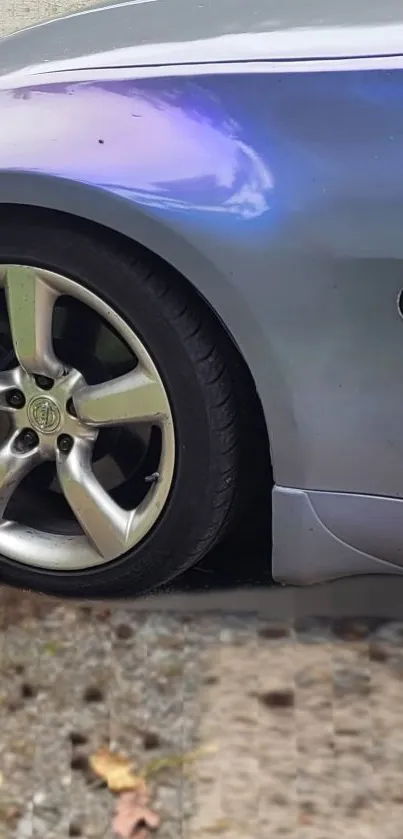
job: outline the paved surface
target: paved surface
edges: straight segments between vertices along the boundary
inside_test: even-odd
[[[253,588],[241,587],[224,590],[214,589],[214,576],[210,582],[210,587],[202,591],[184,591],[178,590],[168,594],[162,594],[130,601],[125,604],[127,609],[134,612],[147,612],[155,610],[166,613],[199,614],[203,613],[259,615],[263,618],[294,621],[315,615],[336,619],[360,616],[398,621],[403,619],[403,578],[372,576],[339,580],[328,584],[303,587],[257,586]],[[241,566],[241,559],[237,558],[238,566]],[[122,600],[114,605],[121,605]],[[249,566],[246,559],[244,565]]]

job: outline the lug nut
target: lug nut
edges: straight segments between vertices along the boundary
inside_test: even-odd
[[[50,390],[53,386],[54,383],[52,379],[48,377],[41,375],[37,375],[35,378],[36,383],[41,389],[46,390]]]
[[[22,430],[16,441],[16,446],[18,451],[23,452],[28,451],[38,445],[39,440],[38,436],[34,430],[28,428]]]
[[[20,409],[24,407],[25,403],[25,397],[21,390],[13,389],[8,392],[6,396],[6,400],[8,405],[13,408]]]
[[[68,454],[73,446],[73,439],[70,435],[66,434],[61,434],[58,438],[57,444],[60,451],[64,454]]]

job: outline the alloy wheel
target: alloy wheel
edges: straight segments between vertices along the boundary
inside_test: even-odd
[[[133,548],[150,532],[165,507],[171,487],[175,468],[175,439],[173,421],[168,395],[155,363],[140,338],[106,302],[74,280],[41,268],[21,265],[2,265],[0,269],[0,282],[4,290],[12,350],[12,365],[0,373],[0,419],[4,420],[5,430],[0,448],[0,553],[12,560],[39,568],[55,571],[81,570],[112,561]],[[82,365],[77,351],[84,337],[81,333],[74,335],[76,364],[59,356],[54,336],[55,310],[61,298],[76,301],[86,310],[95,314],[130,351],[133,366],[121,375],[92,383],[87,380],[85,372],[88,362],[83,348]],[[156,429],[159,435],[158,453],[152,473],[143,476],[144,490],[134,504],[120,503],[97,476],[93,458],[106,429],[136,428],[139,439],[149,440],[149,429]],[[15,514],[14,498],[29,476],[35,493],[35,475],[45,464],[52,469],[58,487],[74,517],[76,525],[69,533],[52,525],[43,529]],[[129,445],[126,454],[128,462],[135,456]]]

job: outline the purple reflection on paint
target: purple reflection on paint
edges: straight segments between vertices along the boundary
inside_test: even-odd
[[[0,161],[2,169],[19,169],[50,174],[105,188],[139,203],[161,209],[201,211],[232,214],[244,219],[257,217],[269,210],[274,186],[273,176],[262,158],[253,147],[243,140],[239,126],[224,113],[221,105],[199,89],[197,109],[190,102],[187,109],[185,92],[168,91],[168,96],[126,81],[112,85],[80,83],[0,92]]]

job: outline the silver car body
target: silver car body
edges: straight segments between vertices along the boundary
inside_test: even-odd
[[[188,278],[228,330],[252,373],[266,418],[273,469],[273,573],[282,582],[307,583],[357,573],[401,573],[403,569],[403,371],[403,325],[399,304],[403,281],[403,6],[395,0],[383,4],[282,0],[127,0],[76,13],[28,29],[0,41],[0,203],[40,207],[68,213],[109,228],[151,249]]]

